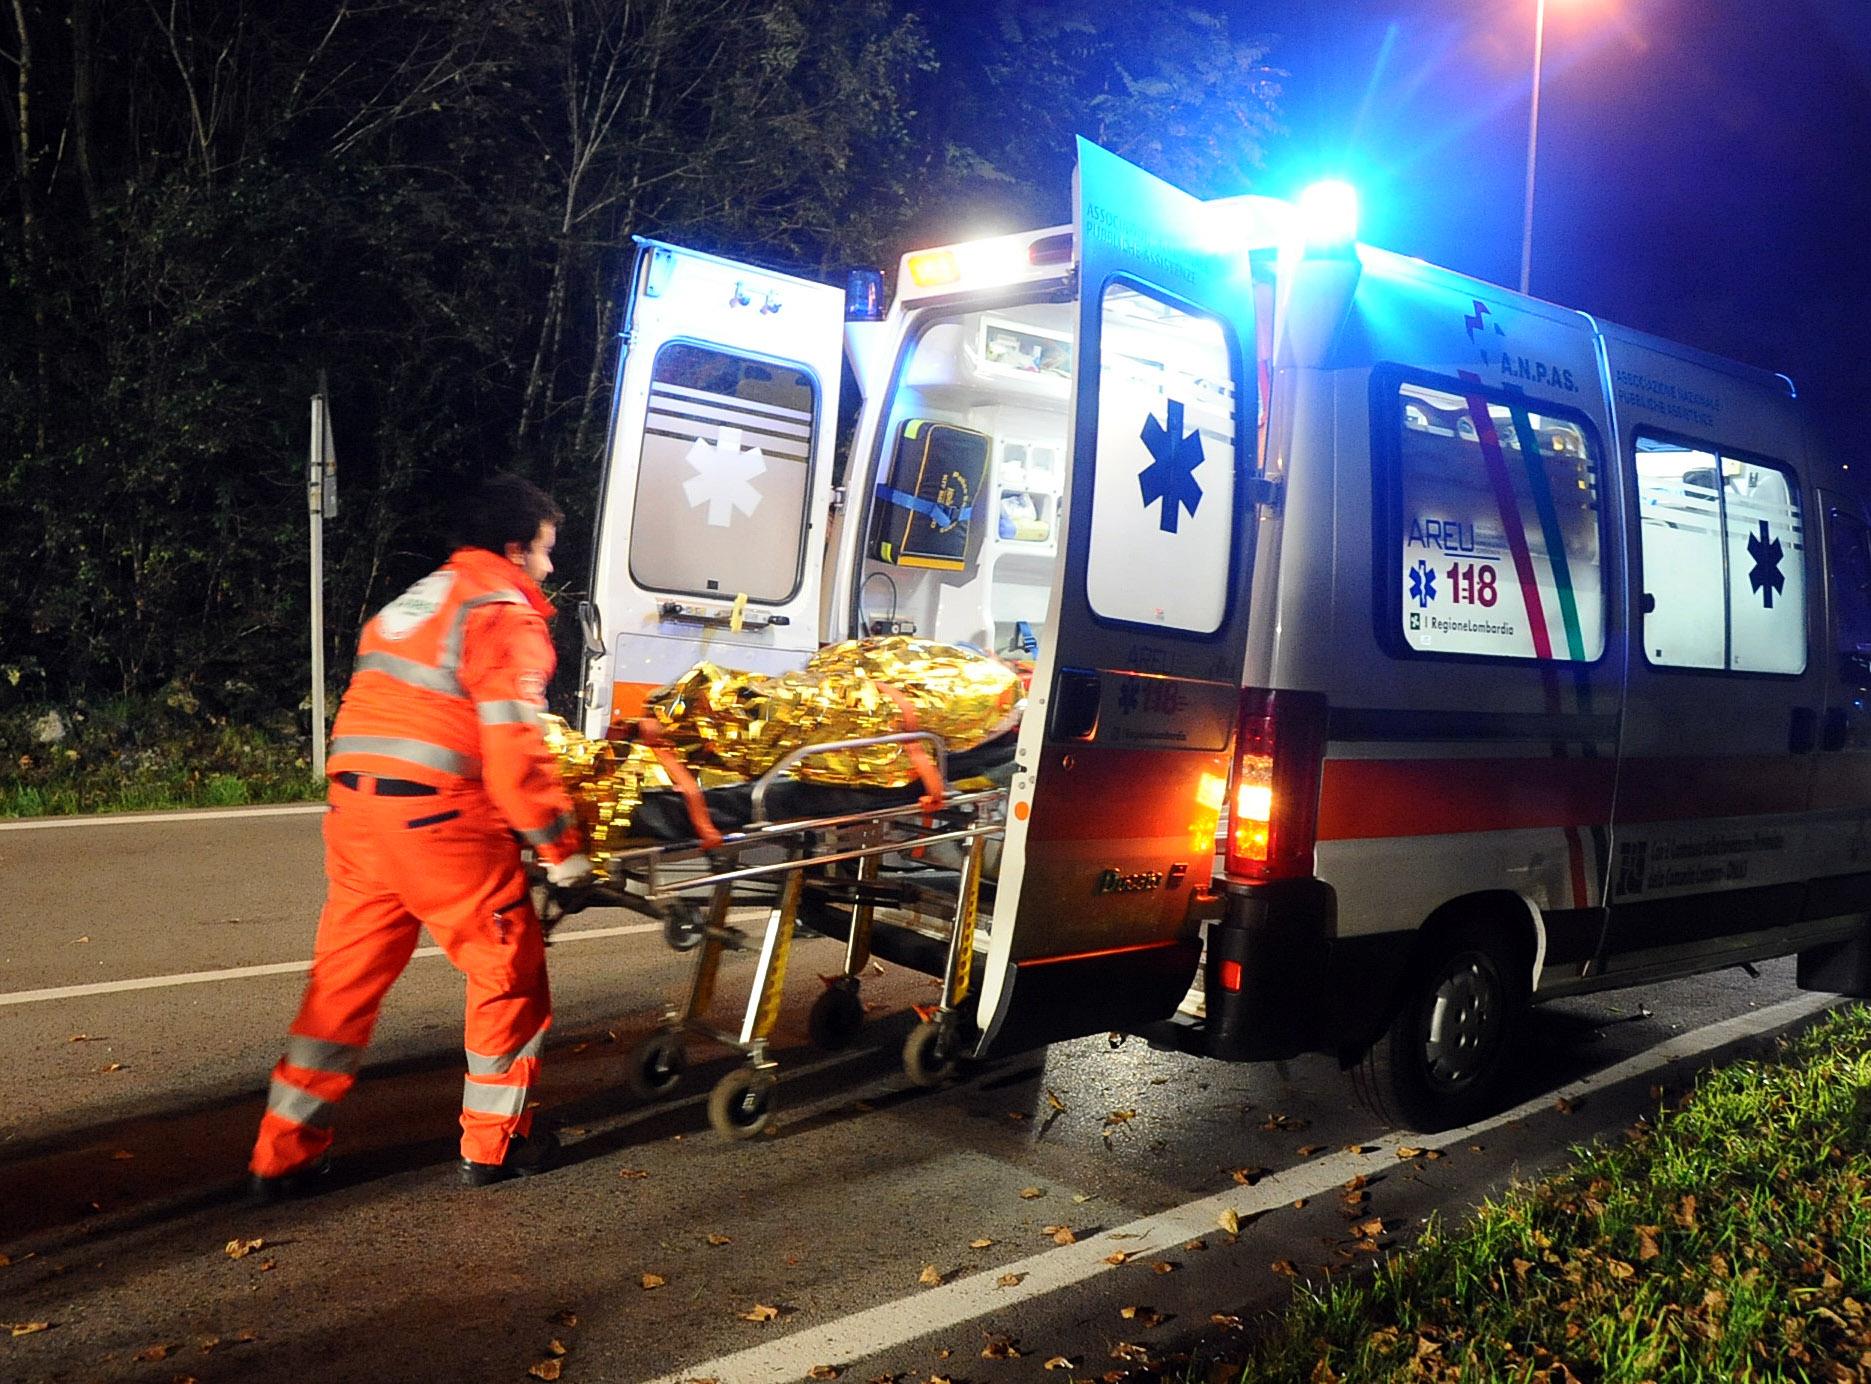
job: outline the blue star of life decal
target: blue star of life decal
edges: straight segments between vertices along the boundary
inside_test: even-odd
[[[1425,609],[1435,598],[1435,574],[1425,561],[1419,560],[1409,572],[1409,598]]]
[[[1777,539],[1771,539],[1768,521],[1760,520],[1758,535],[1750,535],[1747,541],[1748,552],[1755,564],[1749,573],[1750,588],[1761,595],[1766,609],[1772,610],[1775,595],[1783,591],[1785,582],[1780,566],[1784,553],[1782,543]]]
[[[1184,406],[1180,401],[1168,400],[1166,412],[1166,426],[1151,415],[1147,418],[1140,437],[1155,460],[1138,476],[1145,509],[1160,500],[1159,524],[1162,531],[1177,534],[1181,511],[1185,507],[1193,518],[1204,493],[1191,473],[1205,460],[1199,430],[1183,434]]]

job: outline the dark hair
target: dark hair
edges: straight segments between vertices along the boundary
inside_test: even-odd
[[[504,554],[508,543],[531,544],[544,524],[558,525],[563,519],[563,513],[551,498],[531,482],[511,473],[497,473],[476,484],[455,506],[452,536],[456,546],[478,547]]]

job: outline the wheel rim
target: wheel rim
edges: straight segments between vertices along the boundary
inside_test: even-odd
[[[746,1086],[729,1105],[730,1114],[736,1123],[745,1126],[753,1124],[765,1115],[769,1102],[770,1086],[763,1082],[754,1082]]]
[[[1449,959],[1430,994],[1423,1049],[1424,1068],[1431,1082],[1445,1090],[1470,1084],[1481,1072],[1493,1054],[1501,1027],[1504,1002],[1499,981],[1486,957],[1470,951]]]

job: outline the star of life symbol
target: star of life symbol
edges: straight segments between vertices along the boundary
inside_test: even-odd
[[[1204,494],[1192,473],[1205,460],[1199,430],[1183,434],[1184,406],[1180,401],[1168,400],[1164,424],[1149,414],[1140,436],[1154,460],[1139,476],[1144,508],[1160,500],[1159,522],[1162,532],[1177,534],[1181,510],[1185,507],[1193,518]]]
[[[757,446],[742,450],[740,428],[723,426],[714,442],[698,437],[683,458],[697,473],[683,483],[684,494],[692,509],[707,505],[706,523],[712,527],[729,527],[736,511],[749,518],[754,514],[763,496],[750,481],[767,470],[766,458]]]
[[[1435,574],[1425,561],[1419,560],[1409,572],[1409,598],[1425,609],[1435,598]]]
[[[1748,574],[1751,590],[1761,594],[1765,609],[1772,609],[1775,595],[1784,590],[1785,580],[1779,568],[1785,551],[1779,539],[1770,539],[1769,523],[1764,519],[1759,522],[1759,535],[1749,535],[1747,542],[1748,551],[1755,564]]]

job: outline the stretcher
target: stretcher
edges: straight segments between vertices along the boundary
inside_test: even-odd
[[[864,1023],[860,981],[874,954],[939,978],[938,1002],[923,1006],[902,1050],[903,1070],[917,1085],[938,1085],[953,1073],[972,1009],[975,946],[990,844],[1003,833],[1011,741],[951,758],[941,738],[927,731],[907,732],[803,747],[788,754],[752,784],[645,802],[632,823],[655,838],[618,852],[608,861],[607,878],[584,902],[626,907],[658,920],[667,945],[695,957],[684,1000],[630,1054],[631,1085],[644,1098],[663,1097],[682,1080],[692,1039],[713,1040],[743,1055],[745,1062],[716,1081],[708,1103],[709,1122],[723,1136],[742,1140],[762,1133],[776,1110],[777,1065],[768,1046],[781,1011],[793,939],[801,927],[844,941],[843,971],[826,982],[810,1013],[808,1030],[816,1046],[837,1050],[853,1041]],[[927,755],[922,784],[904,790],[831,788],[799,781],[795,771],[813,756],[893,744]],[[739,1025],[720,1029],[710,1020],[724,955],[743,950],[758,954]],[[756,907],[765,914],[762,925],[747,926],[745,914]]]

